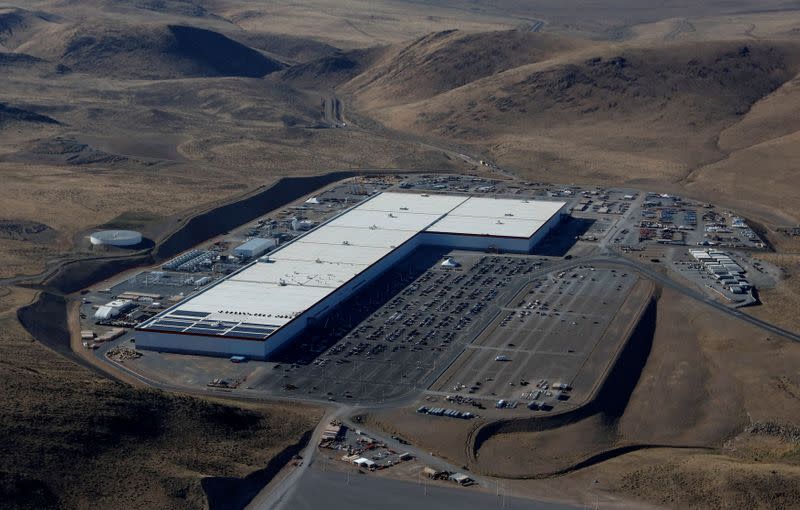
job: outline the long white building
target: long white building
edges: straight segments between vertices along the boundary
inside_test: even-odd
[[[139,325],[136,329],[136,344],[138,348],[162,351],[225,356],[240,355],[261,360],[300,334],[312,320],[321,318],[366,283],[384,272],[421,245],[434,245],[473,250],[496,249],[500,251],[527,253],[558,223],[566,208],[565,202],[427,194],[384,192],[376,195],[338,215],[260,260],[254,262]]]

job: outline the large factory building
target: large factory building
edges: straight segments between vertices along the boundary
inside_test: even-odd
[[[565,202],[427,194],[385,192],[376,195],[331,219],[300,237],[157,315],[137,327],[136,344],[138,348],[162,351],[225,356],[239,355],[262,360],[302,332],[310,321],[321,318],[365,284],[384,272],[421,245],[435,245],[463,249],[528,253],[558,223],[565,211]]]

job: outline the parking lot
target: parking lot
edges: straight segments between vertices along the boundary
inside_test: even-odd
[[[589,396],[622,343],[627,340],[627,331],[638,317],[639,306],[647,295],[649,284],[640,286],[637,275],[612,268],[582,266],[570,270],[550,273],[538,278],[523,288],[432,387],[431,391],[497,400],[502,399],[524,407],[529,401],[556,401],[555,385],[564,385],[571,390],[561,396],[578,404]]]
[[[305,342],[297,342],[291,350],[280,354],[272,369],[248,384],[251,388],[282,394],[305,395],[315,398],[346,399],[355,402],[380,401],[425,388],[492,320],[499,310],[499,305],[505,303],[531,278],[527,276],[542,267],[546,260],[538,257],[496,256],[470,252],[449,252],[461,265],[455,268],[441,266],[443,251],[423,248],[340,307],[315,331],[310,332]]]
[[[431,395],[459,395],[489,407],[499,399],[517,401],[522,408],[531,400],[547,400],[553,384],[562,383],[571,387],[571,404],[580,402],[590,393],[626,335],[626,328],[635,318],[635,304],[641,301],[641,293],[633,292],[638,276],[608,267],[575,266],[568,270],[549,270],[558,259],[525,255],[501,255],[425,248],[419,250],[337,308],[332,314],[271,361],[253,361],[236,364],[225,359],[144,351],[140,358],[124,363],[144,375],[175,384],[206,388],[213,391],[239,391],[293,398],[340,401],[356,404],[378,403],[428,389]],[[445,257],[454,257],[459,267],[441,266]],[[630,294],[633,305],[623,306]],[[537,396],[544,382],[550,386]],[[131,280],[114,290],[123,291]],[[126,337],[112,343],[128,342]]]

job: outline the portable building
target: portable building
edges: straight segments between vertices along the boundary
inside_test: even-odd
[[[233,249],[232,254],[240,259],[249,260],[260,256],[272,249],[277,245],[277,241],[275,239],[257,238],[252,238],[234,249]]]

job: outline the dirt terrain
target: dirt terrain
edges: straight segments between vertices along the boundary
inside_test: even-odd
[[[141,507],[204,508],[205,496],[200,484],[203,478],[221,476],[242,477],[265,467],[270,459],[286,447],[301,440],[304,433],[314,427],[320,411],[300,406],[262,405],[235,407],[225,403],[169,395],[146,389],[133,389],[94,374],[32,341],[16,320],[15,308],[32,299],[33,292],[3,289],[0,293],[0,337],[2,393],[0,426],[8,446],[0,458],[0,508],[17,508],[85,507],[90,500],[95,508]]]
[[[498,433],[481,445],[472,464],[463,444],[483,424],[418,416],[412,408],[386,412],[366,417],[367,422],[416,442],[458,464],[467,464],[475,471],[505,478],[529,480],[512,483],[515,491],[542,497],[553,497],[552,473],[565,472],[555,483],[579,502],[591,504],[581,485],[588,479],[603,479],[603,486],[596,489],[604,500],[614,493],[675,507],[790,508],[800,504],[800,490],[795,482],[800,471],[800,433],[797,428],[800,381],[796,368],[800,359],[800,345],[772,338],[744,324],[723,320],[718,313],[667,290],[658,299],[656,325],[650,353],[623,412],[619,416],[603,411],[565,426],[538,431]],[[610,453],[605,461],[595,457],[605,452]]]
[[[468,66],[453,69],[464,36],[434,45],[416,41],[399,52],[388,62],[380,63],[341,87],[342,92],[354,95],[354,103],[391,128],[473,145],[526,179],[562,179],[660,186],[732,204],[770,220],[796,221],[791,212],[796,198],[797,175],[786,167],[787,158],[793,157],[795,121],[788,121],[794,99],[794,80],[800,68],[800,47],[794,40],[708,42],[702,45],[678,43],[643,46],[612,44],[588,46],[557,44],[540,33],[519,41],[506,37],[509,51],[519,45],[536,54],[525,62],[511,61],[485,77]],[[495,48],[490,34],[483,34],[479,44]],[[751,171],[756,160],[769,162],[756,173]],[[404,83],[413,84],[414,94],[403,94]],[[774,207],[776,198],[789,207]],[[442,61],[440,55],[449,53],[451,58]],[[770,185],[759,188],[756,181]]]
[[[777,287],[760,295],[764,305],[749,312],[786,327],[798,328],[798,243],[777,233],[777,228],[798,225],[800,11],[780,0],[689,1],[557,0],[479,2],[380,0],[302,0],[291,4],[250,1],[37,0],[0,8],[0,337],[2,381],[0,431],[11,446],[0,453],[0,507],[204,508],[208,501],[203,480],[242,476],[264,468],[313,426],[318,410],[272,405],[240,407],[129,387],[103,379],[33,342],[17,321],[15,310],[33,299],[33,293],[1,279],[38,273],[68,258],[92,256],[83,235],[97,225],[138,228],[157,237],[183,217],[291,175],[317,175],[339,170],[362,172],[424,171],[492,173],[459,153],[497,162],[507,174],[533,180],[617,183],[686,194],[731,206],[762,223],[778,252],[763,256],[786,270]],[[558,430],[495,436],[473,456],[467,447],[471,429],[429,428],[404,409],[366,417],[370,423],[401,432],[456,462],[508,476],[527,476],[557,466],[567,467],[598,451],[628,445],[693,446],[707,449],[658,448],[627,453],[554,479],[510,482],[519,492],[614,501],[615,495],[675,507],[797,507],[798,445],[789,425],[797,422],[797,348],[663,293],[652,350],[624,412],[611,418],[596,415]],[[324,105],[343,104],[343,126],[332,128]],[[537,454],[519,455],[521,444]],[[599,477],[599,489],[585,490]]]

